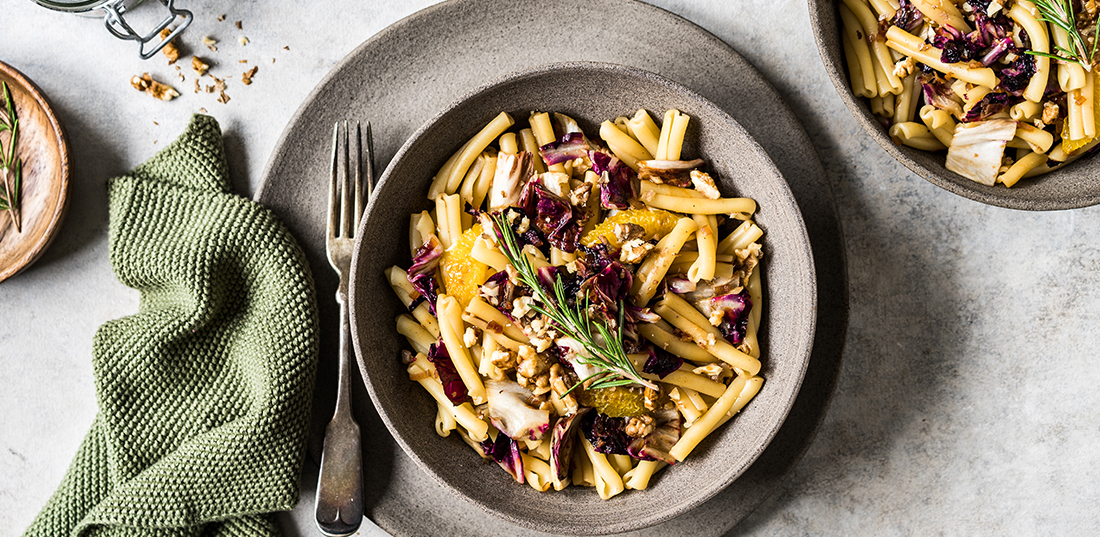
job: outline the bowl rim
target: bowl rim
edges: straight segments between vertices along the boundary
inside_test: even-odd
[[[1054,199],[1031,199],[1010,194],[1023,190],[1006,188],[1002,185],[987,187],[948,170],[942,165],[937,169],[928,167],[914,159],[912,154],[933,154],[895,144],[874,117],[867,102],[857,99],[850,89],[842,52],[836,58],[825,37],[827,30],[839,37],[840,30],[836,14],[838,0],[807,0],[811,28],[822,64],[841,100],[866,133],[880,145],[887,153],[911,171],[931,183],[954,194],[985,204],[1009,209],[1035,211],[1069,210],[1100,204],[1100,189],[1091,195],[1079,193]],[[1054,178],[1070,169],[1072,162],[1066,169],[1044,175],[1045,181]]]
[[[798,236],[799,256],[806,260],[808,273],[816,275],[816,267],[803,216],[795,198],[782,174],[756,140],[729,114],[701,95],[679,83],[647,70],[608,62],[569,61],[548,63],[511,72],[495,78],[455,99],[424,123],[409,136],[392,158],[376,184],[375,190],[379,191],[387,185],[396,165],[405,158],[415,143],[438,122],[471,99],[502,86],[526,79],[574,69],[586,69],[626,75],[649,80],[680,92],[698,105],[723,118],[731,128],[741,133],[747,146],[780,180],[778,186],[793,218]],[[816,277],[809,277],[805,311],[807,329],[794,347],[801,350],[790,357],[798,360],[798,372],[773,423],[741,468],[724,482],[710,488],[674,508],[609,527],[570,526],[569,533],[597,535],[636,530],[664,522],[699,506],[727,487],[743,474],[759,457],[774,438],[789,414],[801,389],[812,353],[817,321],[818,294]],[[497,517],[525,528],[543,531],[547,528],[495,505],[464,493],[433,469],[399,431],[385,408],[380,404],[374,381],[363,357],[357,325],[357,281],[360,253],[368,250],[357,240],[352,263],[349,296],[350,330],[356,357],[365,376],[364,382],[380,417],[394,439],[419,468],[440,484],[464,500]],[[371,196],[356,236],[364,237],[370,214],[380,196]]]

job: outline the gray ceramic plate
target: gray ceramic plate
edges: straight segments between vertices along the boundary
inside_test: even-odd
[[[951,192],[987,204],[1021,210],[1053,210],[1079,208],[1100,203],[1100,159],[1079,160],[1060,170],[1034,178],[1024,179],[1011,188],[1006,188],[1002,185],[984,186],[944,168],[944,152],[927,152],[895,144],[890,138],[887,131],[873,116],[866,99],[857,99],[851,91],[839,31],[837,0],[808,0],[811,26],[826,70],[842,100],[868,134],[903,165],[930,182]]]
[[[265,171],[257,199],[277,212],[297,237],[309,257],[321,303],[322,342],[311,454],[317,460],[322,430],[332,412],[335,381],[334,362],[338,314],[330,301],[337,284],[325,260],[323,240],[328,152],[332,122],[347,117],[372,120],[379,166],[384,166],[416,129],[454,99],[508,72],[555,61],[586,60],[627,64],[655,72],[695,90],[734,117],[765,150],[785,177],[800,207],[810,237],[817,274],[819,308],[814,349],[801,391],[785,422],[767,449],[740,478],[706,503],[674,519],[633,533],[657,537],[673,535],[714,536],[726,533],[769,497],[803,456],[825,414],[839,371],[848,317],[844,248],[832,195],[813,146],[790,109],[760,74],[728,45],[692,23],[660,9],[632,0],[564,0],[532,3],[519,0],[456,0],[425,9],[380,32],[343,59],[309,96],[290,121]],[[489,515],[441,487],[404,454],[375,413],[362,384],[356,384],[355,410],[364,430],[366,512],[384,530],[397,535],[530,535],[535,534]],[[579,20],[605,21],[602,31],[586,35],[561,33],[554,24],[564,12]],[[313,528],[312,509],[303,509],[297,528]],[[304,482],[302,501],[311,501],[313,481]],[[640,26],[652,30],[638,34],[629,30]]]
[[[431,476],[487,511],[530,529],[570,534],[607,534],[633,530],[669,519],[702,503],[732,482],[758,457],[780,426],[801,384],[813,341],[816,295],[812,256],[804,224],[789,188],[766,154],[730,116],[690,90],[648,72],[610,64],[578,62],[544,66],[505,77],[462,98],[422,126],[395,155],[375,191],[358,234],[351,274],[351,317],[352,335],[369,391],[381,417],[405,451]],[[765,232],[766,258],[763,274],[766,300],[761,335],[764,386],[752,403],[729,424],[711,434],[685,461],[659,473],[645,491],[625,493],[611,501],[603,501],[590,489],[572,486],[558,493],[542,493],[516,483],[495,464],[487,464],[455,435],[440,439],[434,427],[437,404],[418,384],[411,382],[399,358],[407,343],[396,331],[393,318],[407,311],[393,293],[383,271],[393,265],[409,267],[408,216],[434,206],[425,196],[433,177],[446,159],[501,111],[507,111],[522,125],[531,110],[560,112],[576,119],[590,136],[596,136],[600,121],[630,114],[640,107],[657,116],[669,109],[678,109],[692,118],[684,143],[684,156],[706,160],[725,196],[753,197],[759,209],[753,217]]]

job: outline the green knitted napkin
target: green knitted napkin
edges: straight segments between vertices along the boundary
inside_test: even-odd
[[[305,257],[283,225],[266,208],[230,193],[220,129],[212,117],[196,115],[180,138],[130,174],[109,182],[110,260],[119,281],[142,292],[139,313],[104,324],[94,338],[93,359],[99,412],[60,486],[24,536],[266,536],[280,533],[267,513],[292,508],[297,501],[317,355],[318,325],[314,290]]]

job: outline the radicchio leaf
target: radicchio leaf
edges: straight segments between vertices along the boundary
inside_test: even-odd
[[[593,171],[601,175],[601,205],[608,209],[629,209],[629,199],[637,197],[633,182],[633,171],[616,157],[599,151],[590,151],[589,155],[593,163]]]
[[[626,418],[613,418],[597,412],[592,412],[585,417],[581,427],[586,438],[592,445],[596,452],[608,454],[627,454],[627,447],[630,442],[630,437],[625,434]]]
[[[675,409],[656,411],[653,416],[655,429],[649,435],[632,441],[627,448],[628,454],[635,458],[643,460],[660,460],[670,464],[676,464],[676,459],[669,454],[669,450],[680,440],[681,421],[679,412]]]
[[[531,181],[524,190],[521,202],[529,218],[536,228],[543,233],[550,244],[565,252],[571,253],[576,250],[582,228],[578,223],[579,219],[574,208],[567,199],[554,194],[536,181]]]
[[[752,304],[747,290],[743,290],[739,293],[716,296],[710,300],[710,311],[723,311],[723,320],[719,328],[723,335],[730,343],[739,344],[743,342],[746,333],[749,314]]]
[[[521,454],[518,443],[504,434],[498,434],[495,443],[490,437],[480,443],[481,448],[485,456],[490,457],[502,467],[519,483],[524,483],[524,468]]]
[[[408,272],[408,280],[412,287],[427,301],[429,309],[434,316],[436,314],[435,305],[437,297],[436,274],[440,258],[443,252],[443,247],[436,236],[432,235],[425,243],[418,248],[413,258],[413,263]]]
[[[1001,70],[999,75],[1001,79],[1000,89],[1015,96],[1021,96],[1024,90],[1028,85],[1032,77],[1035,73],[1035,63],[1034,58],[1030,55],[1021,55],[1007,67]]]
[[[512,438],[538,440],[550,429],[548,410],[541,410],[530,405],[533,395],[530,391],[511,380],[498,381],[486,380],[485,385],[488,402],[488,411],[491,422],[503,433]]]
[[[967,112],[962,121],[967,122],[979,121],[1005,110],[1011,106],[1010,97],[1007,93],[992,92],[987,94]]]
[[[542,146],[539,149],[540,154],[547,165],[552,165],[572,160],[586,156],[589,149],[588,143],[583,133],[577,132],[572,132],[564,135],[559,141],[555,141]]]
[[[907,0],[900,0],[899,4],[900,6],[896,12],[892,20],[892,24],[912,33],[919,29],[923,20],[923,15],[912,3]]]
[[[575,414],[559,419],[553,429],[551,437],[551,455],[550,460],[551,474],[560,481],[568,477],[576,445],[577,431],[584,418],[593,409],[589,408],[582,408]]]
[[[657,184],[665,183],[681,187],[690,187],[692,183],[690,177],[690,172],[706,164],[701,158],[689,161],[677,160],[650,160],[638,162],[638,177],[643,180],[651,180]]]
[[[434,365],[438,376],[447,397],[454,405],[460,405],[468,400],[468,391],[457,370],[444,343],[440,341],[429,346],[428,358]]]
[[[649,356],[643,368],[643,372],[656,375],[662,379],[672,372],[679,370],[683,363],[683,359],[661,349],[656,349],[652,348],[648,348]]]

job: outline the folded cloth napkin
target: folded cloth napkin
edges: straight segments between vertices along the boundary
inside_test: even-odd
[[[140,312],[102,325],[94,338],[93,361],[99,412],[60,486],[24,536],[266,536],[280,533],[268,513],[292,508],[297,500],[317,358],[318,320],[313,285],[306,258],[284,226],[266,208],[231,193],[219,126],[212,117],[196,115],[180,138],[130,174],[109,181],[110,260],[119,281],[141,292]]]

